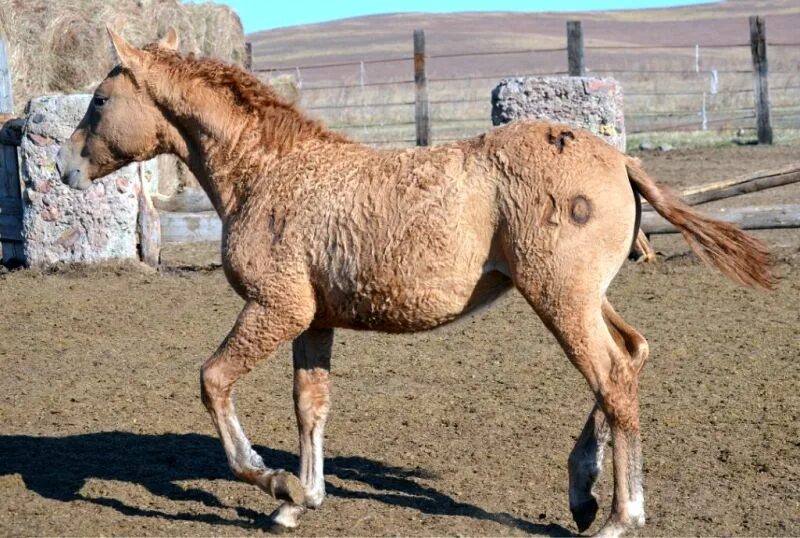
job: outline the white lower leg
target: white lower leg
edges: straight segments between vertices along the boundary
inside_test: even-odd
[[[304,492],[299,480],[295,476],[280,469],[271,469],[265,465],[260,455],[255,452],[243,431],[235,412],[232,403],[229,398],[227,402],[212,407],[211,413],[224,447],[230,468],[237,477],[260,488],[274,497],[279,499],[288,500],[300,505],[304,504]]]
[[[251,444],[245,434],[237,417],[232,402],[228,408],[223,413],[222,420],[220,424],[220,436],[222,437],[230,467],[236,472],[258,471],[260,472],[269,473],[273,471],[267,468],[260,455],[253,450]],[[229,451],[225,439],[230,439],[233,449]]]
[[[628,496],[624,504],[625,520],[635,527],[642,527],[645,523],[642,460],[640,435],[638,430],[625,433],[628,456],[627,474]]]
[[[323,443],[324,429],[330,405],[329,382],[330,362],[333,339],[333,329],[313,330],[309,329],[293,341],[294,387],[293,394],[300,441],[300,478],[305,494],[305,507],[316,508],[320,506],[325,496]]]
[[[306,503],[308,507],[315,508],[321,505],[325,496],[323,436],[329,408],[329,375],[327,370],[322,368],[308,369],[304,368],[295,370],[295,407],[300,437],[300,476],[306,495]]]
[[[627,430],[616,428],[613,434],[615,487],[613,510],[609,520],[600,532],[599,536],[619,536],[628,530],[635,528],[642,527],[645,523],[644,499],[643,490],[640,435],[637,429]]]
[[[325,420],[323,417],[315,426],[311,435],[311,472],[307,480],[304,484],[306,492],[306,502],[309,507],[316,508],[321,505],[325,496],[325,486],[323,466],[324,466],[324,459],[323,444]]]
[[[645,522],[644,501],[643,495],[640,493],[633,496],[626,504],[626,509],[629,519],[638,527],[644,526]]]

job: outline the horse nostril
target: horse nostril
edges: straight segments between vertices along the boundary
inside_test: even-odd
[[[70,171],[66,176],[62,176],[62,182],[71,188],[75,189],[79,187],[81,176],[80,169],[76,169]]]
[[[55,166],[58,173],[62,176],[69,171],[71,161],[73,160],[70,146],[68,143],[61,146],[55,158]]]

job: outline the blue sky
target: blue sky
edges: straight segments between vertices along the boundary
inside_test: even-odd
[[[447,12],[470,11],[571,11],[648,8],[702,3],[709,0],[686,0],[682,1],[658,0],[563,0],[559,2],[536,0],[336,0],[291,0],[283,2],[270,2],[266,0],[215,0],[233,8],[240,16],[246,33],[287,26],[313,23],[370,14],[402,12]]]

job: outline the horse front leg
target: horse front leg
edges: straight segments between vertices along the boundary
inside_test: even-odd
[[[230,468],[237,477],[260,488],[274,497],[300,506],[304,504],[305,493],[301,482],[296,476],[281,469],[273,469],[267,466],[259,455],[254,451],[241,426],[235,412],[232,396],[233,384],[254,367],[257,361],[271,354],[280,344],[293,338],[305,329],[313,316],[311,309],[271,303],[269,307],[255,301],[249,301],[239,315],[235,325],[213,356],[203,365],[201,373],[201,396],[222,441]]]
[[[305,507],[316,508],[322,504],[325,494],[325,486],[323,468],[324,459],[323,450],[324,429],[330,406],[329,387],[330,364],[334,331],[330,329],[309,329],[293,341],[294,384],[293,395],[299,435],[300,457],[300,479],[305,492],[305,506],[299,506],[288,502],[279,507],[272,515],[273,522],[288,528],[296,527],[298,517],[305,511]]]

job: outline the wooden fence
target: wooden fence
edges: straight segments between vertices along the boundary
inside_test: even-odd
[[[277,66],[254,70],[265,79],[285,74],[293,77],[301,94],[303,107],[332,127],[364,142],[376,145],[427,145],[478,134],[491,125],[489,91],[503,77],[537,75],[563,75],[614,76],[625,86],[626,125],[628,134],[692,130],[738,130],[756,135],[759,143],[772,143],[772,130],[800,129],[800,77],[796,68],[800,57],[800,43],[768,43],[764,18],[751,16],[749,37],[738,43],[635,46],[584,45],[585,37],[581,21],[568,21],[564,47],[518,50],[474,51],[455,54],[432,54],[425,48],[426,34],[420,30],[414,31],[414,55],[367,59],[363,61]],[[471,73],[461,76],[438,76],[435,66],[480,56],[497,58],[497,63],[517,70],[495,73]],[[769,68],[767,61],[767,46],[777,58],[777,68]],[[368,70],[381,68],[383,79],[369,80]],[[541,69],[529,68],[540,57]],[[563,71],[558,68],[557,56],[561,58]],[[772,125],[777,116],[779,125]]]

